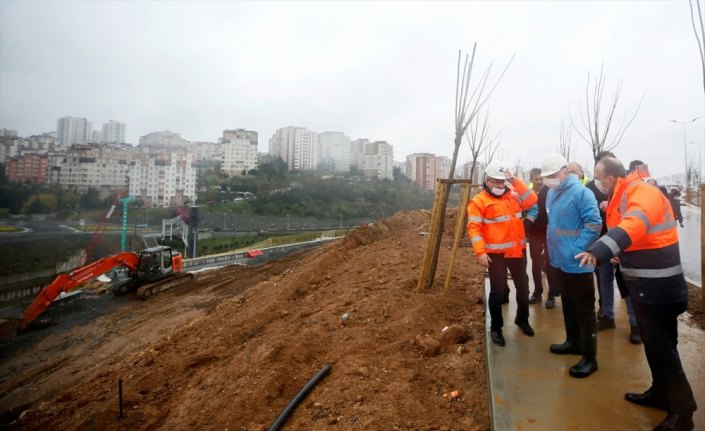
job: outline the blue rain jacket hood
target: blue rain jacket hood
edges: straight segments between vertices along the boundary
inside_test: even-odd
[[[578,267],[579,261],[574,258],[578,253],[586,251],[591,244],[598,239],[602,226],[602,221],[594,194],[587,188],[582,185],[577,177],[570,175],[555,189],[549,190],[546,202],[546,208],[548,220],[547,235],[547,244],[551,265],[568,273],[581,273],[592,272],[595,268],[586,266]]]

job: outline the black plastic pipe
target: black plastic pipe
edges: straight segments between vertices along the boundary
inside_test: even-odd
[[[121,419],[123,416],[123,396],[122,383],[122,379],[119,379],[118,385],[119,399],[119,414],[118,419]]]
[[[326,364],[294,397],[280,414],[267,431],[277,431],[286,421],[291,413],[297,406],[325,375],[329,372],[331,368],[330,364]]]

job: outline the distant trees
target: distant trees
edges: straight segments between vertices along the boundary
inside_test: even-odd
[[[408,210],[431,207],[433,200],[433,194],[429,192],[421,192],[416,190],[412,183],[398,176],[398,180],[354,180],[347,178],[332,178],[322,179],[310,173],[296,177],[297,186],[291,186],[279,192],[266,195],[258,195],[256,200],[247,203],[252,213],[282,216],[288,214],[299,217],[336,218],[342,215],[343,218],[358,218],[369,217],[374,218],[388,216],[400,210]]]
[[[51,213],[56,211],[58,201],[57,196],[49,193],[41,193],[30,196],[24,205],[23,212],[27,214],[42,214]]]
[[[410,184],[412,183],[411,179],[406,176],[399,167],[394,167],[392,173],[393,181],[400,183],[406,184]]]
[[[77,213],[79,208],[88,209],[106,209],[105,200],[100,198],[98,191],[93,188],[81,195],[69,190],[64,190],[60,187],[55,185],[13,184],[0,187],[0,208],[7,208],[11,214],[33,214],[61,212],[69,215]]]
[[[91,209],[97,209],[105,207],[103,201],[100,197],[100,194],[98,190],[93,187],[89,187],[87,191],[82,195],[81,195],[79,203],[82,208]]]

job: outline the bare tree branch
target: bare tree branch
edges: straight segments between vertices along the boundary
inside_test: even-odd
[[[645,90],[634,113],[628,120],[625,114],[619,127],[614,130],[615,113],[619,104],[623,82],[623,78],[618,80],[609,105],[603,114],[603,98],[605,85],[604,66],[602,64],[599,75],[594,79],[594,87],[591,87],[591,81],[589,72],[585,93],[585,110],[579,110],[581,127],[576,124],[570,111],[569,116],[572,128],[590,146],[594,160],[601,151],[610,151],[618,146],[626,131],[635,119],[639,111],[645,95]]]
[[[567,160],[571,160],[572,135],[570,126],[566,127],[563,121],[561,123],[561,128],[559,138],[559,143],[557,147],[557,152],[561,154]]]
[[[490,110],[488,106],[484,116],[480,115],[476,116],[469,126],[469,133],[467,130],[465,135],[469,144],[472,163],[471,161],[470,178],[473,178],[479,155],[484,152],[487,148],[495,145],[497,138],[501,132],[501,131],[493,137],[489,138],[489,114]],[[480,126],[481,116],[482,118],[482,123]],[[491,154],[495,154],[493,150]]]

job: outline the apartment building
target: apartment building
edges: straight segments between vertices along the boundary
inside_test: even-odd
[[[318,165],[319,146],[318,133],[303,127],[298,127],[288,126],[288,127],[277,129],[272,137],[269,141],[269,153],[274,157],[281,157],[290,170],[312,170],[317,169]]]
[[[5,128],[0,128],[0,138],[5,137],[11,138],[9,137],[15,137],[15,139],[18,135],[16,130],[9,129]]]
[[[64,188],[72,190],[78,193],[84,193],[91,187],[97,189],[102,197],[106,197],[115,192],[124,191],[127,186],[130,173],[129,163],[134,157],[135,153],[132,146],[125,144],[120,145],[98,144],[86,144],[80,145],[76,144],[71,146],[64,155],[58,154],[52,154],[48,155],[50,173],[48,175],[50,182],[56,182]]]
[[[106,143],[121,144],[126,142],[127,138],[126,130],[127,126],[125,123],[120,122],[110,119],[108,123],[103,124],[101,132],[97,132],[101,135],[100,136],[96,136],[96,140],[94,142]]]
[[[189,152],[188,148],[178,134],[164,135],[155,135],[146,139],[140,138],[141,143],[137,150],[133,159],[129,163],[129,191],[130,195],[141,198],[147,206],[168,207],[185,205],[196,201],[196,168],[192,166],[195,160],[195,155]]]
[[[19,156],[21,147],[21,141],[19,137],[13,136],[6,136],[4,137],[0,137],[0,163],[6,163],[10,158]]]
[[[357,166],[363,173],[364,176],[370,178],[389,179],[393,179],[393,169],[394,165],[393,154],[393,146],[385,141],[379,141],[371,142],[367,139],[358,139],[351,142],[350,147],[350,157],[351,165]]]
[[[461,174],[463,178],[467,179],[471,179],[473,184],[482,184],[485,170],[485,163],[478,161],[477,160],[474,170],[471,174],[472,166],[472,161],[470,160],[464,164],[461,169]]]
[[[161,131],[157,132],[153,132],[139,138],[139,146],[148,146],[154,148],[162,147],[167,148],[187,148],[190,146],[191,142],[181,137],[179,133],[167,131]]]
[[[351,138],[342,132],[336,132],[326,131],[318,135],[319,143],[319,165],[323,170],[339,172],[348,172],[350,168],[350,148]]]
[[[191,151],[194,155],[196,161],[215,162],[218,164],[222,163],[223,154],[222,151],[222,144],[213,142],[201,141],[194,141],[190,147]]]
[[[22,145],[22,152],[28,152],[47,153],[53,151],[57,151],[60,147],[59,141],[53,133],[45,133],[40,135],[34,135],[24,138],[24,142]]]
[[[258,136],[257,132],[243,129],[223,130],[223,137],[219,140],[222,146],[222,160],[221,171],[230,176],[236,176],[245,175],[251,170],[257,168],[258,150]]]
[[[47,184],[48,174],[48,158],[46,154],[29,153],[20,156],[11,158],[7,161],[6,168],[6,174],[9,182],[20,183]]]
[[[437,178],[443,178],[442,173],[442,159],[430,153],[416,153],[406,156],[406,174],[417,186],[421,190],[435,190]]]
[[[62,117],[57,120],[57,136],[61,145],[64,146],[69,146],[73,144],[83,144],[91,142],[93,139],[93,123],[85,118],[65,116],[67,117]]]

